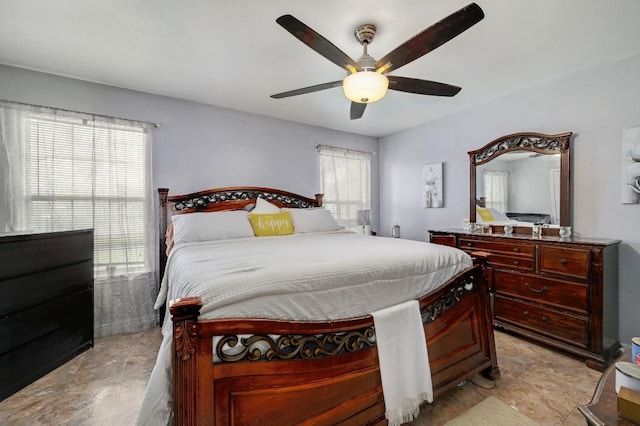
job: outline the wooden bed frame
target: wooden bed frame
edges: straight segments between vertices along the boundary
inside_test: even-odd
[[[257,319],[234,319],[198,320],[201,301],[197,296],[171,301],[170,308],[173,324],[173,377],[174,425],[243,425],[247,424],[358,425],[386,424],[373,318],[369,315],[335,321],[288,321]],[[481,264],[477,264],[448,281],[440,290],[419,300],[426,338],[435,397],[478,373],[495,380],[499,376],[487,289]],[[260,196],[279,206],[305,208],[322,206],[322,194],[309,198],[279,190],[257,187],[234,187],[216,189],[185,195],[168,197],[168,188],[159,189],[161,210],[160,227],[161,274],[166,264],[164,236],[170,214],[244,209]]]

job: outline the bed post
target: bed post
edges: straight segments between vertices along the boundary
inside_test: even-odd
[[[159,200],[159,264],[159,280],[161,280],[164,273],[167,258],[166,253],[166,241],[167,219],[167,212],[168,188],[158,188]]]
[[[316,206],[318,207],[322,207],[323,205],[323,200],[324,194],[320,193],[316,194],[315,193],[316,202]]]
[[[490,367],[483,371],[484,376],[494,381],[499,379],[500,375],[500,370],[497,364],[497,356],[495,346],[495,340],[493,326],[492,294],[494,290],[488,286],[490,282],[488,275],[490,272],[487,267],[487,263],[491,255],[487,252],[479,251],[475,251],[470,254],[475,265],[479,265],[482,271],[481,273],[486,293],[484,299],[486,306],[484,310],[486,314],[487,334],[490,341],[489,347],[492,362]]]
[[[158,188],[159,202],[159,229],[158,240],[159,242],[157,280],[157,292],[161,291],[160,290],[162,279],[164,275],[167,260],[166,247],[167,249],[166,242],[167,218],[167,214],[168,188]],[[166,308],[164,304],[159,310],[158,320],[158,324],[162,325],[165,315]]]
[[[201,299],[197,297],[189,297],[170,301],[170,311],[173,323],[173,397],[174,425],[178,426],[185,425],[196,425],[198,412],[197,407],[197,334],[197,321],[202,305]]]

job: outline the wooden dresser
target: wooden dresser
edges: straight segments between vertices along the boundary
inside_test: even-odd
[[[79,354],[93,346],[93,230],[20,235],[0,234],[0,401]]]
[[[511,235],[474,233],[457,230],[429,230],[431,242],[457,247],[467,252],[482,251],[490,253],[486,274],[492,295],[492,309],[494,326],[571,353],[585,359],[588,366],[600,370],[604,369],[620,346],[618,339],[618,240],[606,240],[577,238],[563,239],[556,236],[533,237],[528,234],[515,234]]]

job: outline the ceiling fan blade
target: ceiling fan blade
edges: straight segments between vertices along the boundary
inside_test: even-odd
[[[291,15],[286,14],[276,19],[276,22],[306,45],[327,59],[350,72],[359,71],[361,66],[321,35]]]
[[[335,81],[307,87],[303,88],[271,95],[271,98],[278,99],[294,96],[315,92],[336,87],[341,87],[343,82],[341,80]]]
[[[350,115],[350,119],[353,120],[361,118],[366,108],[367,104],[365,103],[351,102]]]
[[[461,87],[451,85],[432,81],[410,78],[394,76],[387,76],[389,80],[389,89],[399,91],[424,95],[442,96],[451,97],[456,95],[461,89]]]
[[[375,69],[379,69],[389,63],[389,67],[385,68],[383,72],[387,73],[392,70],[397,69],[413,61],[452,39],[480,21],[484,18],[484,12],[476,3],[472,3],[452,14],[426,29],[401,45],[376,62]]]

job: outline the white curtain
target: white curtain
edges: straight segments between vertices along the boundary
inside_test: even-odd
[[[371,153],[323,145],[319,145],[321,173],[321,191],[324,195],[324,206],[332,212],[338,223],[348,229],[355,231],[361,231],[363,226],[358,224],[358,211],[370,210],[371,198]]]
[[[0,165],[3,171],[0,186],[3,196],[0,205],[0,230],[23,232],[46,232],[93,228],[94,232],[94,297],[95,315],[94,324],[96,337],[119,333],[139,331],[154,326],[157,322],[153,304],[157,286],[155,272],[156,268],[155,231],[153,212],[151,166],[152,124],[8,102],[0,102]]]
[[[559,218],[560,182],[560,168],[550,169],[550,182],[551,204],[551,224],[560,224]]]
[[[485,170],[483,175],[485,188],[486,204],[486,208],[493,208],[502,213],[506,213],[508,208],[508,172],[502,171]]]

